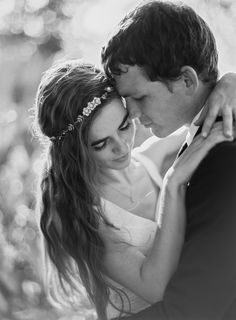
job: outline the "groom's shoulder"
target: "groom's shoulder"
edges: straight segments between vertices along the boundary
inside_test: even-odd
[[[208,157],[209,161],[218,162],[218,160],[223,161],[221,160],[225,161],[234,160],[236,166],[236,139],[232,140],[234,141],[225,141],[221,143],[218,144],[211,149],[206,157],[207,159]]]
[[[198,169],[200,169],[196,171],[196,175],[201,174],[207,175],[208,171],[213,172],[215,171],[215,173],[220,174],[220,172],[224,172],[225,174],[227,171],[232,174],[232,169],[234,169],[235,174],[236,172],[236,139],[232,141],[225,141],[221,143],[218,144],[212,148],[203,160]]]
[[[199,198],[204,199],[205,196],[209,202],[209,194],[214,195],[213,199],[223,199],[223,197],[231,201],[233,196],[235,195],[236,185],[236,140],[220,143],[212,148],[206,156],[202,161],[194,173],[189,182],[189,186],[188,191],[186,195],[188,206],[194,199],[198,202]],[[232,191],[234,194],[232,197]]]

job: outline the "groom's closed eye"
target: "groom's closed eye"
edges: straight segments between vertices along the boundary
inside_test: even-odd
[[[136,101],[140,102],[144,100],[145,96],[140,96],[138,97],[133,97],[132,99]]]

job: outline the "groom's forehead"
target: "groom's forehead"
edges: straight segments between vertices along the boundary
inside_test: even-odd
[[[116,87],[118,91],[121,96],[126,97],[132,95],[133,91],[132,81],[129,80],[129,76],[126,75],[128,74],[120,74],[122,75],[115,76],[115,81]]]
[[[143,71],[140,67],[136,66],[131,66],[121,65],[120,69],[121,73],[118,75],[114,75],[115,83],[116,83],[116,87],[119,93],[124,97],[136,94],[142,89],[142,84],[146,77],[145,76]]]

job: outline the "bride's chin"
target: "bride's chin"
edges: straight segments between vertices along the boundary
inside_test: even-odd
[[[118,163],[117,162],[114,169],[118,170],[122,170],[128,167],[129,167],[131,160],[130,155],[129,158],[126,160],[122,162]]]

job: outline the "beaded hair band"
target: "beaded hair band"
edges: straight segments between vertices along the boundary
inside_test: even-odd
[[[108,93],[112,92],[114,89],[111,87],[106,87],[105,89],[105,93],[100,97],[94,97],[92,101],[88,102],[87,106],[83,108],[82,113],[82,115],[78,115],[75,122],[73,123],[68,124],[67,129],[63,130],[61,134],[57,136],[54,136],[50,137],[51,142],[52,141],[56,141],[56,140],[60,141],[67,133],[73,131],[75,128],[76,124],[81,123],[84,119],[84,118],[89,116],[94,109],[101,104],[102,100],[106,100],[108,95]]]

